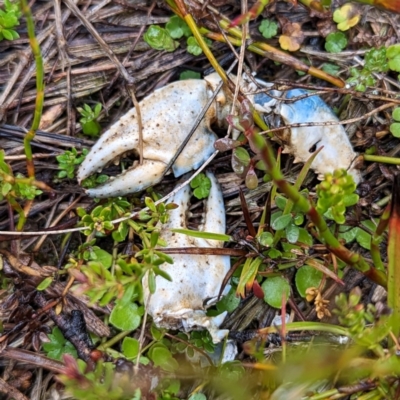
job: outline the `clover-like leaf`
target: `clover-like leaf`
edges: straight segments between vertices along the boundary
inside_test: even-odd
[[[190,36],[192,33],[189,27],[185,21],[176,15],[175,15],[170,18],[166,25],[166,29],[170,35],[173,39],[179,39],[183,36]]]
[[[340,32],[331,32],[326,38],[325,48],[328,52],[333,53],[338,53],[342,51],[347,45],[347,39],[344,33]]]
[[[345,31],[356,25],[359,21],[361,17],[359,10],[357,6],[351,3],[347,3],[335,11],[333,15],[333,20],[337,23],[338,30]]]
[[[204,174],[202,173],[198,175],[191,181],[190,185],[192,189],[194,189],[193,193],[196,198],[199,199],[207,198],[210,192],[211,186],[211,180]]]
[[[293,23],[287,22],[283,27],[283,34],[280,36],[279,41],[281,48],[285,50],[291,51],[291,52],[299,50],[300,47],[304,40],[304,35],[301,29],[301,24],[297,23]]]
[[[278,29],[278,24],[274,21],[269,19],[265,19],[263,20],[262,20],[260,25],[258,29],[264,38],[269,39],[277,35]]]
[[[143,37],[146,42],[153,48],[157,50],[165,50],[171,52],[175,50],[179,45],[179,43],[173,40],[168,31],[161,27],[157,25],[151,25],[147,30]]]

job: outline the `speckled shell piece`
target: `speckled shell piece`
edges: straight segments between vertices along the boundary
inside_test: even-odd
[[[273,98],[263,93],[255,94],[253,100],[260,112],[270,112],[272,108],[275,113],[279,114],[286,125],[301,123],[311,125],[303,127],[293,127],[287,130],[280,136],[285,146],[283,152],[293,154],[296,162],[305,163],[315,150],[323,146],[323,148],[312,163],[311,167],[318,175],[318,179],[323,179],[324,174],[340,168],[345,169],[352,175],[357,184],[361,181],[360,171],[354,167],[353,163],[357,156],[342,125],[310,126],[316,123],[339,122],[329,106],[318,96],[310,96],[291,102],[286,102],[285,99],[291,99],[309,94],[306,90],[294,89],[286,92],[272,91]],[[281,101],[277,101],[276,97],[281,98]]]
[[[143,128],[143,148],[144,164],[132,167],[108,182],[86,192],[91,196],[100,197],[120,196],[129,193],[140,191],[159,182],[166,167],[190,131],[197,116],[208,101],[209,97],[208,85],[206,81],[193,79],[174,82],[154,92],[140,102],[140,106]],[[105,132],[95,144],[79,168],[77,176],[79,182],[101,169],[107,164],[126,152],[134,150],[139,154],[139,135],[136,110],[132,109],[122,117]],[[206,116],[199,125],[186,147],[173,165],[172,169],[175,176],[179,176],[200,166],[214,151],[213,146],[216,136],[210,129],[209,124],[216,114],[216,105],[212,104]]]
[[[173,254],[174,264],[165,263],[160,267],[171,276],[172,282],[160,277],[156,277],[156,292],[150,296],[147,274],[143,280],[143,289],[148,311],[157,326],[170,329],[178,329],[186,331],[204,328],[208,329],[216,343],[221,340],[228,332],[218,328],[226,315],[222,315],[214,318],[206,316],[206,306],[216,301],[219,292],[224,278],[230,268],[230,258],[226,256]],[[171,228],[186,228],[186,214],[191,194],[190,185],[180,189],[170,201],[179,205],[177,209],[171,211],[169,222],[164,225],[160,237],[168,243],[168,247],[203,247],[218,248],[223,246],[223,242],[194,238],[186,235],[170,232]],[[206,232],[225,233],[225,212],[222,193],[214,175],[207,173],[212,182],[212,187],[207,202],[203,225],[198,229]]]

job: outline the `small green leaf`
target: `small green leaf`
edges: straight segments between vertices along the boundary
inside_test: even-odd
[[[4,182],[3,184],[2,182],[1,188],[1,192],[3,196],[6,196],[8,194],[11,189],[12,191],[12,185],[10,183],[6,182]]]
[[[173,39],[179,39],[183,36],[189,36],[192,34],[190,29],[186,22],[182,19],[176,15],[175,15],[170,18],[166,25],[166,29],[170,35]]]
[[[261,245],[266,246],[271,246],[273,242],[273,237],[272,233],[268,232],[263,232],[259,237],[258,235],[258,240]]]
[[[122,306],[117,302],[117,303],[111,313],[110,318],[110,323],[115,327],[123,331],[129,331],[137,329],[139,327],[141,320],[141,314],[138,307],[135,303],[129,303]]]
[[[160,343],[157,343],[151,347],[148,354],[149,358],[153,361],[155,367],[159,367],[167,371],[172,372],[178,368],[179,366],[178,362],[173,358],[171,353],[168,348]]]
[[[268,258],[269,256],[272,259],[276,259],[281,257],[282,255],[282,253],[278,250],[274,248],[272,248],[267,251]]]
[[[173,52],[179,45],[179,43],[173,40],[167,30],[164,29],[157,25],[151,25],[147,30],[143,37],[146,42],[153,48],[157,50],[165,50],[169,52]]]
[[[36,289],[39,291],[42,291],[48,288],[52,283],[54,279],[53,277],[47,277],[38,285]]]
[[[48,335],[50,342],[46,342],[42,344],[42,349],[46,352],[48,357],[54,359],[58,360],[62,360],[64,354],[71,354],[75,358],[77,358],[77,353],[75,347],[68,341],[64,337],[61,331],[58,327],[52,329],[52,333]]]
[[[361,16],[355,4],[346,3],[334,12],[333,16],[333,20],[338,24],[337,26],[340,31],[345,31],[356,25],[360,21]]]
[[[312,246],[313,244],[313,237],[309,234],[307,230],[303,228],[299,228],[299,233],[298,242],[306,244],[309,246]]]
[[[340,68],[338,65],[330,63],[324,63],[321,68],[323,71],[331,75],[336,76],[337,76],[340,70]]]
[[[179,77],[180,80],[193,79],[201,79],[201,74],[197,72],[189,70],[186,70],[182,72]]]
[[[359,200],[359,196],[357,194],[353,193],[352,194],[344,195],[343,200],[345,207],[349,207],[354,205],[357,204],[358,200]]]
[[[123,339],[122,346],[122,352],[127,359],[131,360],[136,358],[139,353],[139,341],[136,339],[130,337],[126,337]]]
[[[112,255],[104,250],[100,249],[100,248],[96,246],[93,248],[93,252],[96,258],[94,260],[102,264],[107,269],[111,267],[113,258]]]
[[[214,240],[223,241],[230,241],[232,240],[231,236],[223,234],[219,234],[210,232],[194,231],[194,230],[175,228],[177,229],[171,229],[172,232],[184,234],[188,236],[199,238]]]
[[[282,306],[283,295],[285,295],[286,302],[290,295],[290,286],[287,281],[283,278],[278,276],[278,277],[267,278],[262,284],[261,286],[264,292],[264,301],[272,307],[280,309]]]
[[[242,147],[238,147],[233,150],[232,157],[232,167],[235,173],[239,175],[243,174],[246,167],[249,165],[250,161],[250,156],[247,150]]]
[[[264,38],[269,39],[277,35],[278,29],[278,24],[275,22],[269,19],[265,19],[263,20],[262,20],[260,25],[258,29]]]
[[[328,52],[333,53],[338,53],[342,51],[347,45],[347,39],[345,34],[341,32],[331,32],[326,38],[325,48]]]
[[[357,241],[359,245],[368,250],[370,250],[371,242],[371,235],[362,229],[358,228],[357,229],[356,241]]]
[[[278,195],[275,198],[275,203],[278,208],[283,211],[286,205],[287,201],[287,199],[285,197]]]
[[[191,182],[190,184],[191,188],[195,189],[193,192],[194,196],[198,199],[200,199],[207,198],[210,192],[211,186],[211,181],[205,174],[201,173],[201,174],[197,175]]]
[[[318,288],[322,280],[323,276],[322,272],[308,265],[305,265],[298,269],[295,279],[297,289],[299,293],[303,298],[306,297],[306,290],[311,287]]]
[[[275,230],[281,230],[285,228],[291,222],[293,218],[291,214],[286,214],[280,216],[273,221],[271,227]]]
[[[349,226],[343,225],[340,227],[339,228],[339,232],[338,239],[344,239],[346,243],[351,243],[356,237],[359,228],[350,228]]]
[[[388,59],[388,64],[390,69],[397,72],[400,72],[400,44],[395,44],[393,45],[388,47],[387,50],[386,54]]]
[[[299,233],[300,234],[298,226],[297,226],[293,224],[288,224],[285,230],[286,236],[286,237],[289,243],[296,243],[299,237]]]
[[[396,121],[400,121],[400,107],[396,107],[393,111],[392,114],[392,118]]]
[[[400,138],[400,124],[399,122],[395,122],[390,125],[389,129],[393,136],[397,138]]]
[[[228,294],[221,299],[216,305],[217,308],[219,312],[223,312],[226,311],[231,312],[235,310],[238,307],[240,303],[240,297],[237,296],[235,290],[231,289]]]
[[[190,36],[187,40],[187,52],[191,54],[197,56],[203,53],[203,51],[194,36]],[[205,38],[203,38],[207,45],[210,46],[212,43],[209,39]]]

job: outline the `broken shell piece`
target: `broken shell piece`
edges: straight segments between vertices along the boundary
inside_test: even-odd
[[[271,97],[264,93],[258,93],[253,96],[253,101],[257,110],[264,113],[269,112],[273,109],[275,113],[281,116],[285,124],[310,124],[309,126],[295,127],[284,130],[283,134],[277,136],[285,143],[284,153],[294,154],[295,162],[305,163],[310,157],[314,151],[323,146],[323,148],[312,163],[311,167],[318,175],[318,179],[323,179],[326,173],[332,172],[336,169],[346,169],[353,177],[356,183],[361,182],[361,175],[359,170],[355,168],[354,163],[357,156],[343,127],[329,106],[318,96],[314,96],[311,92],[301,89],[294,89],[283,92],[275,90],[270,91]],[[315,124],[328,123],[333,122],[338,124],[311,126]],[[259,83],[267,87],[272,85],[259,80]],[[298,100],[291,100],[300,96],[305,97]]]
[[[206,308],[216,302],[223,280],[230,268],[230,256],[179,254],[171,255],[175,263],[171,264],[164,263],[161,267],[173,280],[169,281],[160,276],[156,276],[156,292],[150,296],[147,274],[142,280],[146,307],[154,322],[158,327],[188,331],[205,328],[209,331],[215,343],[221,341],[226,335],[228,331],[218,329],[225,316],[225,313],[215,317],[207,317]],[[163,226],[160,236],[170,247],[203,247],[218,248],[223,246],[223,242],[190,237],[179,233],[173,233],[169,229],[178,228],[186,228],[186,220],[185,216],[191,194],[190,186],[188,185],[178,191],[170,201],[179,205],[177,209],[171,211],[168,223]],[[210,194],[207,200],[204,223],[199,229],[206,232],[225,233],[225,212],[222,194],[216,179],[212,173],[206,173],[212,183]],[[230,288],[226,287],[225,294]]]
[[[139,103],[142,118],[143,152],[144,161],[142,165],[134,165],[116,177],[112,182],[108,182],[93,189],[86,190],[89,195],[95,197],[114,197],[140,191],[160,181],[167,166],[189,133],[198,115],[207,103],[215,87],[220,81],[217,74],[210,74],[209,79],[199,80],[193,79],[174,82],[153,92]],[[126,152],[133,152],[139,155],[139,133],[136,110],[134,107],[107,130],[95,144],[79,168],[77,175],[79,183],[83,180]],[[210,124],[216,120],[224,120],[228,111],[224,111],[225,94],[221,93],[210,107],[186,146],[173,165],[172,170],[176,177],[198,167],[215,151],[213,145],[217,135],[210,130]]]

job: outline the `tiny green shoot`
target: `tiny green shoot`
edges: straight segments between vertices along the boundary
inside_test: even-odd
[[[93,109],[87,104],[84,104],[83,108],[79,107],[77,109],[81,115],[80,122],[84,134],[89,136],[98,137],[101,131],[101,126],[97,120],[99,116],[102,109],[101,103],[97,103]]]

